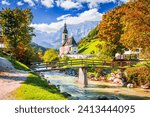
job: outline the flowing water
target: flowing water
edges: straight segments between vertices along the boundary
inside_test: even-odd
[[[99,98],[97,97],[101,96],[99,94],[99,92],[96,92],[96,88],[100,85],[96,84],[92,84],[92,81],[89,81],[89,85],[87,87],[83,87],[85,86],[79,84],[77,81],[78,81],[78,77],[75,77],[67,75],[64,73],[56,72],[52,71],[50,72],[42,72],[42,75],[43,73],[46,80],[47,78],[47,81],[59,88],[61,92],[66,92],[71,95],[71,98],[69,99],[80,100],[95,100]]]

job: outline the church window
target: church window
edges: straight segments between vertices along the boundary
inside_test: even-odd
[[[67,39],[67,35],[65,35],[65,39]]]

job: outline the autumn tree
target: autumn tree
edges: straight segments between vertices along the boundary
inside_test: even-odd
[[[132,50],[134,50],[138,48],[141,48],[142,50],[142,54],[144,55],[145,53],[145,57],[143,55],[143,57],[150,58],[150,57],[147,56],[150,51],[150,18],[150,1],[148,0],[137,0],[132,2],[132,1],[127,4],[128,5],[128,9],[126,10],[126,14],[122,19],[124,26],[124,34],[122,36],[120,41],[123,45]]]
[[[30,26],[33,17],[31,12],[30,9],[26,9],[24,10],[17,8],[16,8],[12,10],[8,8],[4,9],[3,8],[1,12],[0,13],[0,20],[2,28],[2,36],[4,40],[5,44],[5,45],[7,48],[18,60],[23,61],[24,61],[25,58],[28,51],[30,51],[30,48],[29,48],[32,37],[34,35],[33,32],[33,28],[31,27]]]
[[[46,62],[50,62],[55,61],[59,59],[57,51],[53,49],[50,49],[46,50],[43,57],[45,63]]]
[[[100,23],[98,27],[99,32],[98,33],[99,38],[100,40],[105,42],[107,46],[108,46],[112,47],[111,52],[111,54],[110,54],[112,58],[114,57],[115,53],[119,52],[120,53],[122,52],[124,47],[120,42],[121,35],[123,34],[123,26],[121,20],[122,16],[125,15],[126,5],[123,5],[123,6],[116,8],[110,11],[103,15],[102,21]]]

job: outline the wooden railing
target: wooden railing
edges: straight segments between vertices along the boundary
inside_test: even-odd
[[[44,63],[38,62],[33,62],[31,67],[34,68],[41,68],[39,67],[43,68],[41,67],[50,68],[72,68],[87,67],[106,67],[104,68],[109,67],[118,67],[122,68],[125,67],[129,66],[128,67],[133,65],[137,63],[138,62],[140,61],[134,60],[135,61],[131,60],[123,60],[109,61],[105,62],[107,61],[94,60],[90,59],[75,59],[77,60],[62,61],[64,60],[59,61],[55,61],[48,63],[42,62]]]

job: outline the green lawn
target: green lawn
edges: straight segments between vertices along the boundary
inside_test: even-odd
[[[25,82],[14,92],[13,91],[12,98],[16,99],[27,100],[65,100],[68,99],[63,96],[65,95],[62,95],[58,89],[53,85],[49,85],[45,79],[41,79],[40,77],[33,73],[30,73],[29,76]]]

